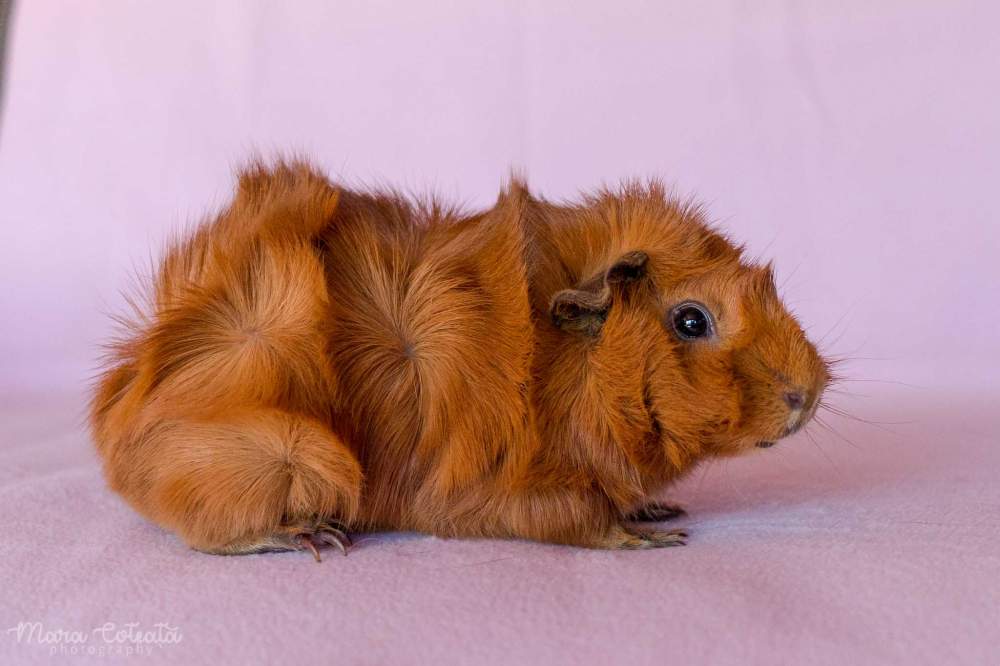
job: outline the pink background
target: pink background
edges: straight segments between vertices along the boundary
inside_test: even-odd
[[[23,0],[14,8],[0,136],[0,387],[4,411],[0,457],[4,527],[33,519],[4,543],[19,593],[0,601],[2,628],[39,616],[55,626],[94,623],[124,594],[129,617],[148,617],[147,593],[162,619],[185,620],[188,640],[169,655],[243,657],[272,626],[265,617],[211,625],[226,610],[196,604],[200,589],[236,600],[249,586],[286,604],[283,653],[307,658],[319,637],[299,615],[328,620],[327,647],[343,661],[414,660],[471,653],[484,661],[539,659],[580,662],[587,655],[626,656],[636,663],[663,663],[673,655],[724,661],[789,659],[919,662],[937,656],[976,664],[999,661],[997,432],[1000,229],[995,204],[1000,176],[1000,12],[992,2],[341,2],[148,2]],[[816,428],[766,455],[715,467],[680,491],[703,538],[680,553],[574,554],[542,546],[385,537],[348,559],[313,568],[289,555],[216,560],[192,553],[135,517],[104,491],[79,422],[81,394],[131,271],[145,269],[165,238],[227,200],[235,166],[252,153],[301,152],[349,183],[385,182],[486,206],[511,166],[523,168],[537,192],[556,199],[628,176],[656,175],[708,204],[711,216],[758,257],[773,258],[788,301],[829,353],[848,356],[846,391],[835,403],[877,425],[827,415],[838,435]],[[76,565],[44,555],[76,525],[93,532],[68,538]],[[301,595],[264,592],[275,573],[301,577]],[[74,567],[89,563],[102,586],[78,589]],[[38,646],[2,644],[18,661],[39,656]],[[191,595],[146,589],[162,575]],[[40,518],[55,493],[72,509]],[[67,580],[47,593],[37,580]],[[117,584],[102,567],[115,561]],[[352,606],[343,586],[365,601]],[[770,614],[746,600],[766,599]],[[399,570],[414,573],[386,587]]]

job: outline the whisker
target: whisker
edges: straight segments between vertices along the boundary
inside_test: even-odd
[[[730,465],[731,465],[732,459],[726,457],[723,464],[724,475],[731,491],[735,491],[739,498],[743,502],[747,502],[748,498],[746,494],[743,490],[740,484],[734,482],[732,477]]]
[[[860,343],[852,349],[844,352],[834,352],[832,348],[834,347],[839,340],[840,339],[827,343],[817,343],[817,348],[822,344],[824,352],[824,356],[828,356],[834,358],[849,358],[853,357],[867,345],[867,341]]]
[[[824,450],[813,436],[808,430],[803,430],[803,431],[814,446],[821,454],[838,474],[843,473]]]
[[[849,382],[854,383],[877,383],[897,385],[919,390],[926,390],[927,387],[894,380],[886,380],[863,378],[831,377],[831,383],[845,383]]]
[[[841,341],[843,337],[851,328],[845,326],[832,341],[826,342],[825,340],[826,336],[815,343],[815,347],[824,349],[824,355],[826,355],[826,350],[833,348]],[[862,347],[859,347],[850,353],[853,353]]]
[[[801,266],[803,262],[800,261],[791,272],[784,279],[781,283],[778,288],[779,293],[782,291]]]
[[[706,477],[710,468],[716,463],[718,459],[712,458],[702,467],[702,473],[698,482],[695,489],[696,494],[700,494]]]
[[[849,439],[833,428],[819,417],[816,415],[813,416],[813,421],[826,430],[854,448],[860,450],[860,448],[856,443]]]
[[[819,338],[814,344],[818,347],[823,344],[824,340],[843,323],[844,319],[850,314],[854,307],[853,303],[836,321],[824,335]],[[847,331],[846,327],[843,331]],[[842,331],[840,335],[844,335]]]
[[[861,423],[873,426],[894,434],[898,434],[884,427],[888,425],[911,425],[915,421],[884,422],[880,421],[875,421],[862,418],[849,413],[841,408],[830,405],[820,400],[819,408],[824,409],[836,415]]]
[[[828,363],[839,364],[857,360],[891,362],[901,360],[897,357],[875,357],[846,355],[838,355],[836,356],[826,356],[825,359]]]
[[[846,391],[846,390],[837,388],[827,387],[824,391],[824,393],[832,393],[850,398],[870,398],[871,396],[867,394]]]

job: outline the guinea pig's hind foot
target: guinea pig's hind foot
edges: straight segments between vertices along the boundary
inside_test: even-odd
[[[336,522],[322,520],[283,526],[275,533],[237,550],[230,550],[229,554],[246,553],[256,553],[274,551],[309,551],[317,562],[321,562],[320,549],[327,545],[337,548],[345,557],[348,553],[348,549],[352,546],[352,542],[346,531],[346,527]]]
[[[686,545],[687,532],[680,530],[658,531],[635,530],[623,526],[616,526],[610,530],[602,544],[604,548],[626,550],[634,550],[673,547]]]
[[[641,507],[626,517],[626,520],[633,522],[662,522],[685,516],[686,512],[681,506],[672,504],[654,502]]]

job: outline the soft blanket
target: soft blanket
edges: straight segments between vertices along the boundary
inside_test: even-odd
[[[685,548],[629,552],[604,552],[513,541],[454,541],[413,534],[364,535],[347,558],[328,550],[321,565],[302,552],[221,558],[190,551],[171,535],[142,520],[106,489],[80,423],[81,401],[12,397],[3,403],[0,455],[0,576],[4,580],[0,602],[0,664],[44,663],[75,656],[74,663],[160,663],[507,664],[666,663],[775,664],[996,663],[1000,657],[1000,451],[996,439],[1000,414],[973,394],[945,401],[916,389],[892,388],[882,401],[867,400],[861,413],[866,419],[894,419],[891,426],[835,419],[836,434],[815,428],[756,456],[709,465],[668,495],[689,508],[690,544]]]

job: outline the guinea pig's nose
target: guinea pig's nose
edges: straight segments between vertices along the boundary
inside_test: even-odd
[[[783,398],[787,405],[793,410],[801,410],[804,406],[806,402],[806,398],[802,392],[794,391],[788,391],[783,394]]]

